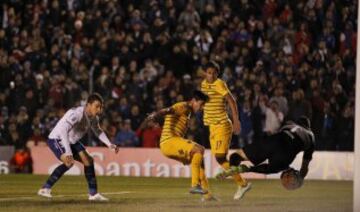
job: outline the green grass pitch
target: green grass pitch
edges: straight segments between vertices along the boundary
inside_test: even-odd
[[[183,178],[147,178],[106,176],[98,177],[98,183],[99,191],[109,198],[109,202],[92,203],[87,200],[87,186],[84,176],[65,176],[54,186],[52,193],[55,197],[51,200],[40,198],[35,194],[48,176],[22,175],[0,175],[0,211],[15,211],[19,212],[32,211],[121,211],[160,211],[164,212],[173,211],[257,211],[275,212],[286,211],[352,211],[353,199],[353,183],[349,181],[313,181],[307,180],[301,189],[294,191],[288,191],[282,188],[279,180],[251,180],[253,187],[241,201],[234,201],[232,197],[236,189],[234,183],[231,179],[223,181],[210,180],[210,184],[214,194],[219,198],[219,202],[201,202],[199,195],[188,194],[190,180]]]

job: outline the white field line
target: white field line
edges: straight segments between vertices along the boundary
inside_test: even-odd
[[[52,198],[41,197],[36,194],[33,196],[24,196],[8,198],[0,198],[0,202],[4,201],[19,200],[24,200],[41,199],[50,199]],[[88,194],[75,194],[73,195],[53,195],[53,198],[72,197],[77,197],[88,196]],[[100,194],[107,195],[119,195],[132,193],[134,192],[127,191],[124,191],[120,192],[105,192]]]

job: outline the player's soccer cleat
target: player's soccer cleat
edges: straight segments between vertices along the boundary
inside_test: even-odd
[[[224,170],[220,172],[217,174],[216,174],[215,178],[219,180],[223,180],[230,176],[234,175],[235,174],[239,172],[237,172],[237,168],[236,166],[232,166],[232,167],[229,168],[231,169]]]
[[[206,194],[209,192],[206,190],[202,189],[200,185],[198,185],[193,187],[192,187],[189,192],[192,194]]]
[[[40,196],[48,198],[52,198],[51,191],[51,189],[47,188],[43,188],[39,189],[39,190],[37,194]]]
[[[214,196],[210,194],[206,194],[208,195],[203,195],[201,198],[201,202],[208,202],[219,201],[219,199]]]
[[[229,169],[225,170],[224,170],[216,175],[216,179],[221,180],[222,180],[230,176],[234,176],[233,175],[245,172],[247,172],[249,168],[245,165],[242,165],[238,166],[231,166]]]
[[[226,177],[226,170],[224,170],[216,174],[215,178],[218,180],[224,180]]]
[[[109,201],[109,199],[103,196],[99,193],[97,193],[93,195],[89,195],[89,200],[92,201]]]
[[[238,190],[236,192],[234,196],[234,200],[238,200],[242,199],[245,193],[250,190],[252,185],[250,185],[252,184],[248,182],[246,186],[238,186]]]

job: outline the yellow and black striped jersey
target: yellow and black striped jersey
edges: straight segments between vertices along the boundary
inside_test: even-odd
[[[207,125],[220,124],[225,122],[229,120],[226,110],[226,102],[225,97],[229,92],[229,90],[226,84],[223,80],[219,79],[218,79],[213,82],[214,83],[209,83],[205,80],[202,81],[201,87],[201,91],[208,95],[209,97],[209,101],[205,103],[204,108],[204,124]]]
[[[172,110],[173,109],[174,113],[166,115],[164,123],[160,140],[160,142],[162,142],[169,138],[176,136],[180,137],[184,137],[186,133],[187,127],[187,123],[189,119],[191,114],[191,110],[189,106],[188,107],[187,102],[180,102],[171,106]]]

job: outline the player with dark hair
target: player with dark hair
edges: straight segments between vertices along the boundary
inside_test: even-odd
[[[195,194],[200,194],[205,195],[203,200],[210,200],[213,198],[209,192],[209,188],[207,179],[205,175],[205,170],[203,161],[204,147],[188,139],[184,138],[187,130],[187,123],[193,113],[200,111],[203,107],[204,103],[208,101],[208,96],[200,91],[195,90],[190,101],[184,102],[180,102],[173,105],[172,106],[150,114],[145,121],[154,120],[165,115],[165,119],[159,145],[162,153],[167,157],[181,162],[186,165],[191,163],[192,176],[190,193]]]
[[[209,100],[204,107],[204,124],[209,127],[210,136],[209,137],[212,154],[215,156],[217,162],[221,165],[224,170],[230,169],[230,165],[227,156],[233,133],[238,135],[240,132],[240,124],[237,105],[235,99],[229,90],[225,82],[219,78],[218,78],[221,73],[219,64],[214,61],[210,61],[205,67],[205,78],[201,84],[201,90],[209,96]],[[238,188],[234,196],[235,201],[241,199],[244,195],[251,187],[251,183],[249,183],[244,179],[238,173],[234,173],[233,177],[238,187]],[[226,109],[226,103],[230,106],[232,118],[232,122],[229,118]]]
[[[294,189],[299,187],[302,185],[302,181],[308,173],[308,168],[309,164],[312,159],[312,155],[315,147],[315,139],[310,127],[310,121],[307,117],[302,117],[296,122],[288,122],[276,133],[270,136],[266,136],[263,140],[257,141],[244,147],[231,155],[230,158],[231,169],[227,170],[217,175],[217,178],[224,178],[235,173],[253,172],[267,174],[277,173],[283,171],[281,179],[285,178],[290,182],[284,182],[286,183],[285,187],[289,189]],[[302,151],[304,151],[302,163],[300,171],[295,170],[289,167],[289,166],[295,158],[297,154]],[[249,161],[254,165],[249,167],[245,165],[240,165],[242,161]],[[287,185],[289,183],[295,183],[295,185]],[[264,163],[266,159],[268,162]]]
[[[93,159],[86,150],[82,143],[78,141],[91,129],[101,142],[117,153],[119,149],[117,146],[111,143],[106,135],[100,127],[98,117],[103,108],[103,98],[98,94],[94,93],[88,97],[86,105],[73,108],[67,111],[59,121],[51,132],[48,137],[48,146],[55,155],[62,163],[52,173],[42,188],[38,191],[38,195],[49,198],[51,198],[51,187],[60,179],[63,174],[73,166],[75,159],[84,165],[84,171],[86,179],[88,183],[89,193],[89,200],[94,201],[105,201],[109,200],[97,192],[97,184],[95,174],[94,163]]]

